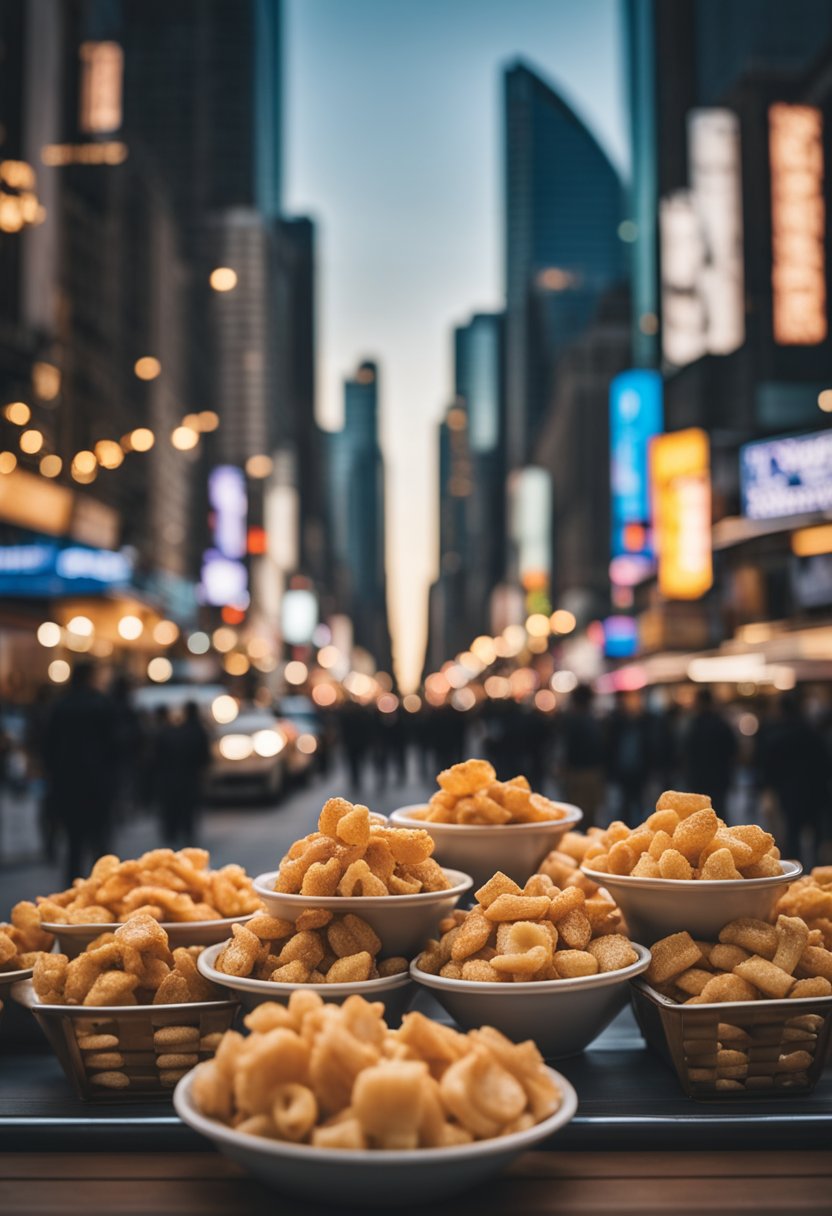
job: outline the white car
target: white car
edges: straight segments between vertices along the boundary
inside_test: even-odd
[[[210,792],[228,791],[232,788],[255,787],[267,795],[275,797],[280,793],[285,778],[286,748],[286,737],[273,713],[260,708],[242,708],[232,722],[214,725],[211,747],[212,758],[207,778]]]

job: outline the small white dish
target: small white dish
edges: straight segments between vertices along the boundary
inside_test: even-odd
[[[561,1105],[554,1114],[528,1130],[465,1145],[443,1148],[402,1151],[328,1149],[262,1138],[237,1131],[200,1113],[191,1094],[197,1068],[181,1079],[174,1092],[174,1107],[183,1122],[212,1141],[216,1148],[266,1184],[309,1201],[318,1200],[333,1208],[342,1204],[385,1209],[455,1195],[494,1176],[525,1150],[550,1137],[570,1121],[576,1112],[578,1100],[573,1086],[559,1073],[549,1070],[561,1094]]]
[[[630,934],[649,945],[671,934],[685,930],[699,940],[715,940],[723,927],[738,916],[767,920],[775,903],[787,886],[801,875],[803,866],[797,861],[782,860],[783,874],[766,877],[725,880],[684,880],[617,875],[593,870],[590,861],[580,867],[588,877],[607,889],[623,912]]]
[[[367,921],[381,939],[384,957],[401,956],[412,959],[435,933],[439,921],[453,910],[461,898],[473,885],[473,880],[467,873],[445,868],[445,875],[451,885],[447,890],[404,895],[370,896],[315,896],[280,893],[273,889],[279,871],[266,872],[254,879],[254,887],[271,915],[294,921],[305,908],[324,908],[339,914],[352,913]]]
[[[564,817],[544,822],[496,824],[450,824],[426,820],[427,804],[406,805],[391,813],[391,822],[395,827],[421,828],[428,832],[435,841],[435,857],[441,864],[463,869],[472,876],[475,888],[482,886],[498,869],[522,886],[567,832],[575,829],[583,817],[582,809],[572,804],[557,801],[557,806],[565,812]]]
[[[248,977],[231,976],[217,969],[215,963],[226,943],[219,943],[205,949],[197,960],[198,969],[206,979],[231,991],[246,1011],[271,1000],[286,1005],[292,993],[298,990],[312,990],[329,1002],[341,1004],[351,995],[359,995],[370,1001],[380,1000],[384,1003],[387,1025],[397,1024],[410,1004],[415,988],[408,971],[393,976],[359,982],[343,983],[282,983]]]
[[[182,946],[204,946],[227,940],[231,934],[231,926],[236,923],[245,924],[255,913],[240,916],[206,921],[178,922],[160,922],[167,935],[171,949]],[[117,931],[123,922],[95,924],[71,924],[43,923],[41,927],[56,938],[58,951],[72,958],[84,951],[90,943],[103,933]]]
[[[633,947],[639,956],[636,962],[623,969],[578,978],[520,983],[494,983],[452,979],[423,972],[414,960],[410,973],[417,983],[432,990],[435,997],[462,1029],[468,1030],[484,1025],[493,1026],[515,1042],[533,1039],[546,1059],[561,1058],[574,1055],[585,1049],[606,1027],[628,1001],[630,980],[646,970],[651,960],[650,950],[634,942]]]

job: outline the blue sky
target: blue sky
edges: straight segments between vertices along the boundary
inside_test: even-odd
[[[405,685],[418,679],[425,636],[428,586],[436,571],[436,424],[451,392],[451,327],[476,310],[500,308],[503,299],[501,65],[521,56],[558,88],[591,127],[617,167],[626,174],[628,154],[620,44],[619,0],[286,0],[286,201],[289,212],[312,215],[318,222],[319,417],[327,428],[341,424],[341,381],[362,357],[376,357],[381,367],[382,441],[386,459],[389,599],[397,670]]]

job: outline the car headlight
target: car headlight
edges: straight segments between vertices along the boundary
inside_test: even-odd
[[[254,750],[258,756],[265,758],[273,757],[279,754],[285,746],[285,739],[280,731],[273,729],[262,729],[255,732],[252,738]]]
[[[255,749],[255,743],[252,737],[246,734],[228,734],[220,738],[218,745],[220,754],[226,759],[233,761],[243,760],[249,757]]]

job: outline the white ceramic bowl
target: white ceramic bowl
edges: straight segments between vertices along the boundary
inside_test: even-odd
[[[482,886],[498,869],[521,885],[532,875],[549,852],[554,849],[565,834],[576,828],[584,813],[574,804],[557,802],[565,813],[564,818],[546,822],[490,825],[450,824],[429,821],[425,818],[428,808],[424,803],[402,807],[391,814],[391,823],[397,827],[421,828],[427,831],[435,841],[435,857],[442,864],[462,869],[472,876],[475,888]]]
[[[379,1000],[384,1003],[388,1024],[398,1023],[411,1002],[414,990],[413,982],[408,972],[363,982],[314,984],[282,983],[245,977],[234,977],[216,969],[216,959],[226,943],[219,943],[205,949],[197,960],[197,966],[204,977],[216,984],[230,989],[246,1011],[270,1000],[286,1005],[294,990],[313,990],[329,1002],[341,1004],[351,995],[357,994],[369,1001]]]
[[[404,1151],[326,1149],[271,1140],[240,1132],[199,1113],[191,1094],[196,1068],[179,1082],[174,1093],[174,1106],[181,1120],[213,1142],[215,1147],[264,1182],[306,1200],[321,1200],[330,1210],[343,1204],[386,1209],[456,1194],[490,1178],[521,1153],[554,1134],[572,1119],[577,1108],[577,1095],[568,1081],[555,1071],[549,1070],[561,1093],[561,1105],[554,1114],[531,1129],[462,1146]]]
[[[324,908],[340,914],[352,913],[361,917],[372,927],[382,940],[384,957],[401,956],[412,959],[435,933],[439,921],[454,909],[459,900],[474,884],[468,873],[447,869],[443,871],[451,885],[447,890],[414,894],[364,897],[318,896],[278,893],[273,888],[279,871],[266,872],[254,880],[255,889],[271,915],[294,921],[305,908]]]
[[[632,936],[650,945],[670,934],[685,930],[698,939],[715,940],[724,925],[740,916],[768,920],[774,904],[786,887],[802,874],[802,865],[796,861],[782,861],[783,874],[769,877],[731,880],[683,880],[616,875],[593,870],[589,862],[580,867],[588,877],[606,888],[621,908]]]
[[[231,926],[236,923],[245,924],[255,913],[242,916],[205,921],[181,922],[159,922],[167,934],[171,949],[182,946],[205,946],[227,940],[231,934]],[[102,933],[115,932],[123,922],[97,924],[69,924],[43,923],[42,928],[56,937],[59,951],[71,958],[83,952],[90,943]]]
[[[650,963],[651,953],[643,946],[632,943],[639,957],[636,962],[623,969],[579,978],[521,983],[479,982],[447,978],[422,971],[415,961],[411,964],[411,974],[416,982],[432,990],[435,997],[462,1029],[468,1030],[484,1025],[493,1026],[515,1042],[533,1039],[546,1059],[561,1058],[579,1053],[598,1036],[628,1002],[629,980],[645,971]]]

